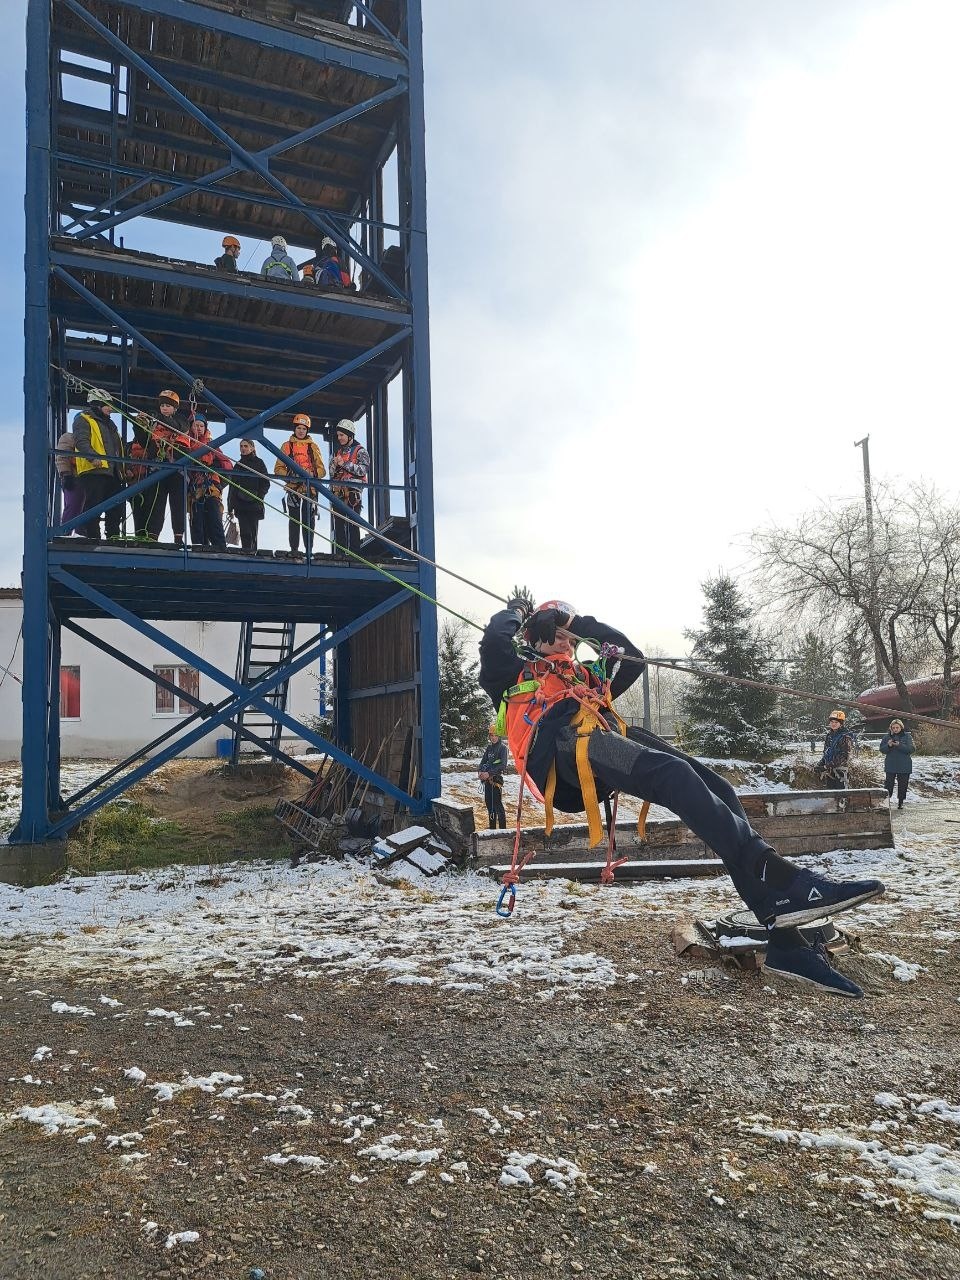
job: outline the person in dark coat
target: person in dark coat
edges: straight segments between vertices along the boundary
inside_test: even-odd
[[[228,496],[228,513],[236,517],[238,523],[242,550],[254,554],[258,551],[258,525],[265,515],[264,499],[269,489],[270,483],[264,462],[256,453],[255,441],[243,438],[240,442],[240,458],[233,471]]]
[[[891,799],[895,784],[897,789],[898,809],[902,809],[907,792],[912,768],[912,755],[914,751],[914,745],[911,733],[906,730],[902,719],[893,719],[890,724],[888,734],[881,740],[879,747],[885,758],[885,779],[888,795]]]
[[[832,712],[828,721],[828,729],[821,758],[814,767],[814,772],[823,789],[847,789],[850,760],[853,747],[853,737],[845,726],[846,713],[839,709]]]
[[[88,394],[86,410],[77,413],[72,424],[76,457],[76,477],[83,495],[83,511],[88,510],[118,493],[125,487],[125,465],[122,461],[123,447],[120,435],[110,415],[113,405],[109,394],[94,387]],[[121,534],[124,504],[116,504],[103,513],[104,526],[107,538],[118,538]],[[101,537],[99,513],[79,527],[80,533],[91,540],[99,541]]]
[[[241,245],[238,239],[231,235],[225,235],[222,241],[223,254],[214,260],[214,264],[217,269],[228,274],[238,274],[237,260],[241,251]]]
[[[506,817],[502,796],[504,776],[508,761],[507,745],[499,735],[495,721],[489,726],[488,741],[478,767],[478,775],[484,786],[484,800],[488,815],[488,824],[491,829],[506,829]]]
[[[480,645],[480,684],[495,704],[523,784],[546,801],[548,831],[553,807],[568,812],[586,812],[592,845],[603,839],[597,803],[620,792],[669,808],[721,859],[741,897],[767,930],[766,970],[841,996],[862,997],[861,988],[832,968],[824,947],[809,945],[797,927],[835,911],[851,908],[884,892],[881,881],[836,882],[782,858],[751,826],[734,789],[709,768],[648,731],[624,726],[612,704],[643,673],[643,653],[621,632],[554,599],[533,611],[517,596],[487,624]],[[585,640],[600,658],[589,666],[577,660],[576,646]],[[504,878],[505,890],[516,885],[516,871]]]

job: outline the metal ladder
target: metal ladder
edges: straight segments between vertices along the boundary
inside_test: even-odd
[[[244,622],[241,627],[236,668],[237,683],[249,686],[257,681],[265,672],[290,661],[295,645],[296,623],[268,624],[264,623]],[[258,707],[249,706],[240,711],[237,717],[237,725],[253,732],[276,747],[280,748],[283,726]],[[265,700],[279,710],[287,710],[289,680],[285,680],[264,696]],[[257,747],[235,729],[233,736],[232,759],[235,765],[240,755],[257,753]]]

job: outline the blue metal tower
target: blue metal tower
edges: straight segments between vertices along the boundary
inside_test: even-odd
[[[23,802],[13,842],[50,841],[213,729],[225,725],[289,763],[276,734],[243,727],[245,709],[265,714],[417,813],[440,791],[436,614],[433,521],[421,0],[28,0],[27,111]],[[91,384],[106,389],[122,406],[145,407],[167,386],[201,400],[222,427],[213,444],[248,436],[279,457],[271,432],[289,434],[289,414],[301,409],[323,423],[352,418],[372,455],[372,473],[364,494],[362,558],[315,552],[304,564],[260,556],[193,554],[189,548],[69,538],[81,518],[63,523],[54,447]],[[229,691],[216,705],[196,699],[195,714],[72,797],[61,795],[59,677],[61,628],[89,637],[82,621],[115,618]],[[328,235],[359,273],[360,290],[324,292],[124,246],[151,239],[159,223],[269,241],[275,234],[313,250]],[[246,685],[154,626],[168,619],[309,625],[311,636]],[[291,717],[273,692],[323,653],[334,657],[336,728],[329,741]],[[408,792],[356,759],[364,744],[383,740],[400,720],[413,727],[417,785]],[[190,464],[177,457],[112,501],[122,503],[165,473],[183,476]],[[156,683],[164,682],[119,647],[111,655]],[[349,513],[322,482],[320,500]],[[409,550],[383,548],[376,530]]]

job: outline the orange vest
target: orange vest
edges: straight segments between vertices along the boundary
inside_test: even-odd
[[[563,657],[527,662],[517,682],[536,681],[539,686],[536,691],[506,697],[506,735],[518,772],[523,774],[531,737],[538,722],[548,709],[564,698],[572,696],[569,690],[574,683],[583,684],[592,689],[599,689],[597,679],[580,664]]]
[[[324,476],[324,468],[316,444],[308,438],[301,440],[293,436],[281,446],[281,450],[298,466],[304,471],[317,478]]]

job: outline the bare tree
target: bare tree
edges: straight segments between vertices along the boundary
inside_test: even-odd
[[[906,664],[915,652],[920,604],[929,589],[935,558],[919,561],[916,551],[920,518],[917,510],[882,486],[874,494],[874,521],[872,545],[868,535],[866,513],[861,502],[823,507],[802,517],[794,527],[775,526],[755,533],[752,540],[757,557],[757,574],[766,598],[788,617],[827,615],[831,622],[860,618],[906,709],[913,709],[907,685]]]
[[[957,656],[956,644],[960,630],[960,508],[942,498],[935,489],[916,485],[907,499],[915,527],[915,556],[924,587],[915,604],[914,617],[919,635],[934,642],[943,683],[940,712],[944,719],[952,718],[954,703],[954,674]]]

